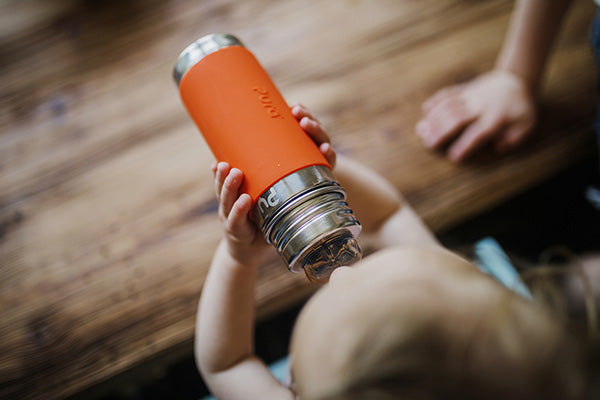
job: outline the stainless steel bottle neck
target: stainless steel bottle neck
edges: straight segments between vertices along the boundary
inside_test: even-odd
[[[329,255],[328,263],[332,266],[347,265],[360,258],[360,249],[355,240],[362,228],[345,200],[346,196],[343,188],[339,185],[330,169],[324,166],[310,166],[297,171],[281,179],[264,192],[257,201],[252,212],[254,221],[263,233],[267,241],[273,245],[291,270],[297,272],[302,271],[309,259],[314,259],[317,252],[321,255],[320,260],[325,252]],[[340,252],[346,243],[350,243],[348,251]],[[326,252],[322,251],[326,247]]]
[[[178,85],[185,74],[189,69],[204,57],[223,48],[231,46],[239,46],[244,47],[241,41],[236,37],[230,34],[222,33],[214,33],[200,38],[185,48],[180,54],[175,64],[173,75],[174,79]]]

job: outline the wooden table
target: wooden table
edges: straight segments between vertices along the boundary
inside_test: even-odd
[[[212,156],[180,103],[170,72],[181,49],[203,34],[226,31],[238,35],[263,63],[290,103],[301,101],[322,118],[339,151],[362,161],[384,174],[399,188],[433,229],[442,230],[497,204],[591,154],[594,147],[590,126],[595,102],[594,68],[586,37],[594,8],[592,0],[576,1],[551,61],[543,91],[544,109],[540,133],[522,149],[501,159],[485,154],[469,164],[457,166],[424,149],[414,132],[422,101],[440,87],[470,78],[490,68],[501,44],[513,3],[505,0],[321,1],[154,1],[31,1],[4,1],[0,7],[0,307],[0,398],[53,399],[67,396],[178,349],[190,352],[196,305],[219,232],[209,166]],[[264,318],[306,298],[314,290],[302,276],[289,274],[279,262],[262,267],[257,289],[259,317]]]

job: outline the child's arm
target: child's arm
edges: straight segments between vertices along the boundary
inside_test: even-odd
[[[349,204],[362,225],[361,241],[376,248],[398,245],[440,245],[435,237],[403,198],[397,189],[381,175],[359,163],[342,156],[337,157],[330,145],[328,136],[321,125],[310,113],[306,108],[300,105],[294,105],[291,111],[300,122],[301,127],[307,132],[319,147],[330,163],[335,166],[334,172],[339,182],[346,191]]]
[[[555,38],[559,30],[563,18],[572,0],[519,0],[516,5],[504,43],[496,64],[497,69],[515,74],[523,80],[528,89],[535,92],[540,83],[546,61]]]
[[[255,357],[253,345],[254,313],[254,287],[259,263],[268,248],[260,233],[247,217],[253,203],[247,194],[239,194],[239,189],[244,176],[240,170],[232,169],[225,163],[220,163],[214,168],[217,196],[219,200],[219,217],[225,229],[225,236],[219,245],[213,258],[209,272],[205,282],[198,310],[195,341],[195,352],[196,362],[205,381],[213,394],[220,399],[294,399],[292,392],[280,384],[272,375],[262,361]]]
[[[519,0],[515,7],[504,43],[496,64],[495,69],[469,82],[442,89],[435,94],[423,104],[424,116],[417,125],[416,130],[427,147],[440,148],[451,142],[448,152],[448,157],[455,162],[463,160],[485,144],[490,143],[499,151],[509,150],[521,143],[532,130],[536,123],[535,98],[545,64],[553,42],[571,0]]]
[[[340,184],[346,189],[348,202],[363,226],[361,240],[377,249],[392,246],[406,245],[427,246],[441,246],[434,235],[391,183],[374,171],[352,160],[339,156],[335,172]]]

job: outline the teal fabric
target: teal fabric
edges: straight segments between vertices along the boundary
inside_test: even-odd
[[[495,239],[488,237],[478,241],[475,245],[475,263],[480,270],[494,278],[505,286],[527,299],[531,300],[532,296],[529,290],[523,282],[519,275],[500,245]]]

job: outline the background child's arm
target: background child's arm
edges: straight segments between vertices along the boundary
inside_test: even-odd
[[[417,125],[416,130],[427,147],[440,148],[452,142],[448,150],[448,157],[455,161],[463,160],[487,143],[493,144],[497,151],[505,151],[519,145],[532,130],[536,123],[535,100],[536,94],[547,58],[569,4],[571,0],[519,0],[516,4],[505,40],[494,70],[482,75],[471,81],[442,89],[435,94],[423,104],[424,115]]]
[[[275,379],[261,360],[254,356],[253,338],[254,322],[254,287],[260,261],[268,247],[247,216],[253,203],[248,195],[238,193],[243,177],[242,172],[236,169],[230,169],[226,163],[220,163],[214,170],[216,187],[219,199],[219,216],[225,229],[225,237],[219,245],[214,256],[204,286],[198,309],[195,342],[195,355],[197,364],[202,375],[211,392],[221,399],[247,399],[251,398],[272,399],[293,399],[293,394]]]
[[[572,0],[519,0],[516,4],[501,52],[496,63],[496,69],[513,73],[522,79],[531,91],[535,91],[539,85],[546,61],[555,38],[558,32],[563,18]]]

